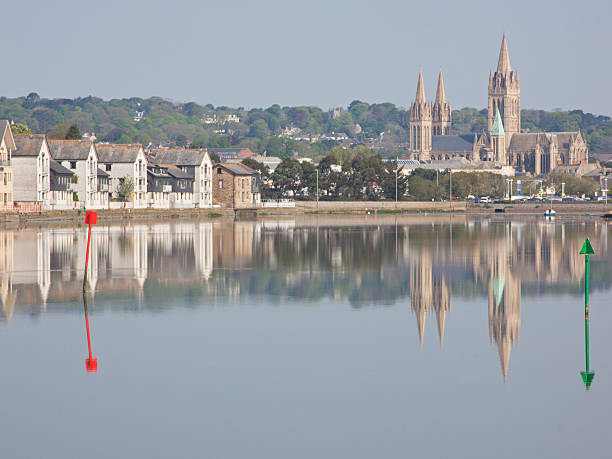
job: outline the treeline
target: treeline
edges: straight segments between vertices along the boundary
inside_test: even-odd
[[[158,145],[225,147],[234,146],[248,147],[257,152],[287,157],[297,153],[302,156],[321,157],[328,155],[337,142],[322,140],[313,142],[291,138],[314,137],[331,132],[347,134],[352,144],[367,144],[385,156],[402,154],[408,146],[409,111],[390,103],[370,104],[355,100],[347,107],[328,111],[317,107],[282,107],[276,104],[266,108],[247,109],[198,104],[194,102],[176,103],[158,97],[103,100],[95,97],[68,99],[46,99],[33,92],[23,98],[0,97],[0,117],[27,125],[34,132],[55,135],[76,124],[81,132],[95,132],[98,140],[120,143],[135,142]],[[597,116],[577,110],[566,112],[549,112],[538,110],[522,110],[522,127],[531,131],[574,131],[580,129],[586,136],[591,152],[612,150],[612,120],[606,116]],[[454,110],[451,133],[464,134],[487,130],[487,111],[473,108]]]
[[[336,147],[315,166],[311,162],[301,161],[286,157],[272,173],[266,166],[252,159],[244,160],[244,164],[261,172],[262,178],[262,198],[291,198],[305,200],[316,199],[318,186],[320,200],[395,200],[397,195],[397,200],[449,200],[452,191],[453,199],[462,199],[471,196],[504,196],[506,184],[505,178],[499,175],[490,173],[453,173],[424,169],[416,169],[410,174],[404,173],[404,168],[394,160],[385,161],[381,156],[367,147],[359,146],[351,149]]]

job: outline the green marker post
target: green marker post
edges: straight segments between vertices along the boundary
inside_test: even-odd
[[[589,390],[595,375],[594,371],[590,371],[589,346],[589,273],[590,255],[595,253],[589,240],[587,237],[579,254],[585,255],[585,371],[580,373],[586,390]]]

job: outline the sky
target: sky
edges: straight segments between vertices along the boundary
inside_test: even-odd
[[[0,96],[15,97],[34,91],[47,98],[94,95],[103,99],[158,96],[177,101],[250,108],[281,105],[347,106],[351,101],[388,102],[407,108],[414,98],[419,68],[423,69],[428,99],[434,99],[438,70],[443,69],[447,97],[454,108],[469,107],[486,108],[489,70],[496,67],[502,35],[507,34],[511,63],[521,79],[521,108],[556,109],[580,109],[598,114],[612,115],[612,92],[606,87],[612,73],[610,54],[612,9],[611,0],[556,0],[439,1],[287,0],[232,1],[184,0],[161,1],[153,0],[68,0],[42,1],[24,0],[9,2],[3,7],[4,62],[0,74]]]

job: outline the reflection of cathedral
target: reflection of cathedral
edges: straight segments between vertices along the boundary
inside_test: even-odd
[[[151,307],[151,300],[161,295],[222,296],[259,294],[317,300],[325,297],[349,302],[354,308],[369,304],[391,304],[409,294],[422,346],[428,313],[435,315],[440,343],[444,340],[447,314],[451,312],[451,293],[466,298],[488,296],[489,337],[498,349],[504,378],[508,376],[511,348],[519,340],[521,321],[521,294],[536,294],[556,288],[577,290],[584,273],[584,259],[578,254],[586,232],[598,250],[597,257],[606,258],[608,227],[597,223],[588,224],[481,220],[470,220],[449,226],[448,219],[410,217],[406,226],[360,224],[347,230],[346,222],[332,218],[326,226],[269,223],[260,221],[174,222],[125,226],[98,226],[93,229],[88,288],[96,299],[129,297],[128,306]],[[82,291],[83,266],[87,235],[85,228],[0,231],[0,318],[10,319],[14,312],[27,308],[28,313],[39,313],[50,307],[78,302]]]

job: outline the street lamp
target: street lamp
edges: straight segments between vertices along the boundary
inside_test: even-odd
[[[563,182],[561,183],[562,187],[562,197],[565,197],[565,193],[564,190],[565,186],[565,182]]]
[[[396,203],[395,207],[397,208],[398,194],[398,168],[399,166],[398,161],[398,157],[396,157],[395,179],[395,199]]]
[[[319,171],[317,167],[316,172],[316,199],[317,211],[319,207]]]

